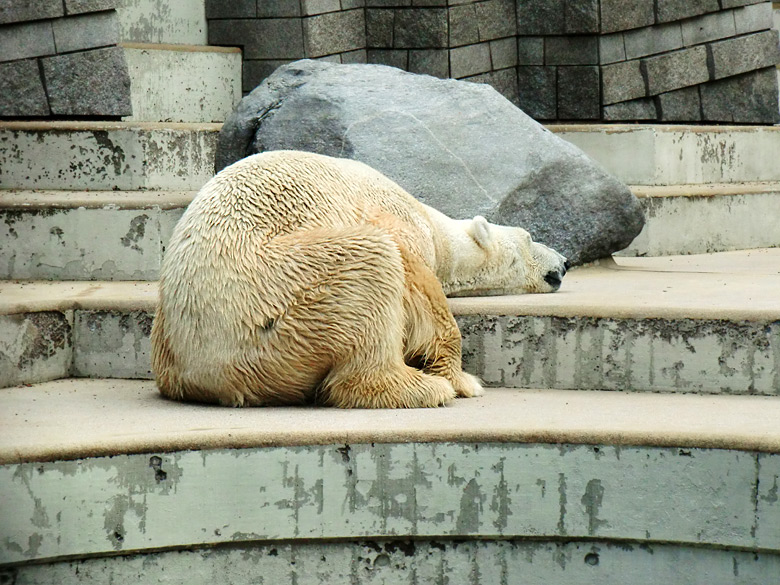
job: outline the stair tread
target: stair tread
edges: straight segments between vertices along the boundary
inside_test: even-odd
[[[676,318],[763,321],[780,319],[780,247],[700,255],[609,259],[570,271],[560,291],[555,294],[450,298],[450,305],[455,315],[522,315],[611,318]],[[73,309],[116,310],[154,310],[158,283],[134,281],[0,281],[0,314]]]
[[[3,430],[0,446],[0,464],[33,461],[67,460],[107,455],[167,451],[347,443],[486,442],[559,443],[729,449],[780,453],[780,400],[776,397],[643,393],[600,391],[490,389],[481,398],[457,400],[448,408],[400,410],[344,410],[316,407],[291,407],[231,409],[163,400],[152,381],[70,379],[0,390],[0,424]]]

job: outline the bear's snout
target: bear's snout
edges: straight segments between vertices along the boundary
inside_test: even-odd
[[[553,292],[557,291],[560,287],[562,283],[562,279],[565,275],[571,264],[566,260],[560,267],[558,270],[552,270],[547,273],[544,278],[545,282],[553,288]]]

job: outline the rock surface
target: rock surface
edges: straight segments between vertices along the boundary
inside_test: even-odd
[[[381,65],[342,65],[304,60],[281,67],[243,100],[222,127],[216,158],[217,171],[252,153],[282,149],[295,149],[360,160],[390,177],[420,200],[457,219],[481,214],[496,223],[524,227],[538,240],[566,255],[574,265],[604,257],[629,245],[645,222],[638,201],[627,188],[575,147],[552,134],[487,85],[415,75]]]

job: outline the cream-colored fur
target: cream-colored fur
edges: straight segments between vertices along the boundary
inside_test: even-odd
[[[457,222],[424,205],[387,178],[360,162],[292,151],[276,151],[251,156],[224,169],[202,188],[175,228],[163,262],[160,283],[160,299],[152,331],[152,363],[159,389],[167,397],[237,406],[319,403],[343,407],[431,407],[446,403],[456,396],[471,397],[483,392],[477,379],[461,371],[461,338],[444,294],[546,292],[556,289],[544,280],[549,272],[565,273],[562,256],[533,242],[525,230],[491,225],[482,218]]]

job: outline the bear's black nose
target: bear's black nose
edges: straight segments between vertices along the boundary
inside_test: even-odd
[[[562,274],[556,271],[550,271],[545,275],[544,280],[555,290],[561,287],[562,280]]]

